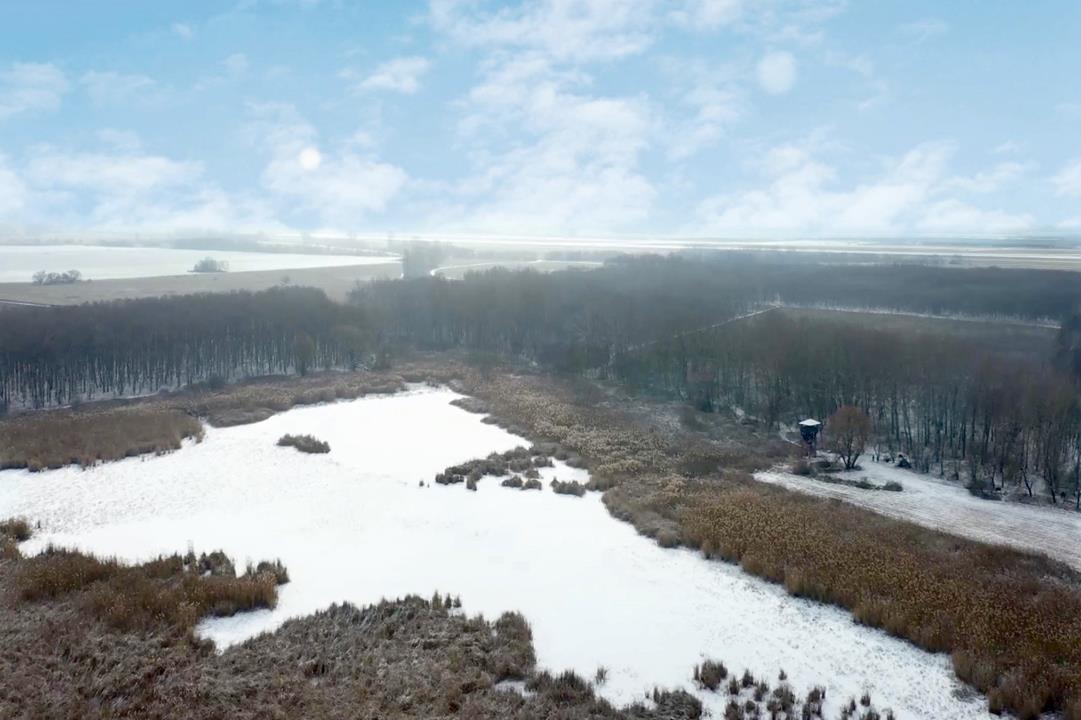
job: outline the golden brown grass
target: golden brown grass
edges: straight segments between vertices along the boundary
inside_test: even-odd
[[[1074,709],[1081,694],[1081,591],[1075,573],[1052,561],[965,540],[879,516],[842,503],[751,486],[722,489],[685,514],[682,524],[684,542],[782,585],[792,594],[847,607],[859,622],[878,627],[933,652],[951,652],[957,675],[988,695],[991,709],[1009,709],[1024,718],[1034,718],[1044,711]]]
[[[1081,576],[1051,559],[958,538],[838,502],[807,496],[755,482],[744,471],[770,466],[792,451],[733,423],[723,426],[710,441],[688,431],[675,412],[673,422],[665,422],[667,407],[538,377],[514,377],[503,374],[469,386],[504,424],[521,423],[534,441],[553,441],[585,458],[610,512],[665,545],[682,544],[703,549],[708,555],[740,564],[745,571],[783,585],[790,593],[848,608],[857,620],[906,639],[927,650],[950,653],[958,676],[987,695],[990,708],[1032,718],[1042,711],[1059,711],[1066,720],[1081,720]]]
[[[110,461],[147,453],[164,453],[178,449],[185,438],[201,439],[203,432],[200,421],[177,409],[135,405],[86,411],[65,409],[18,416],[3,421],[0,425],[0,469],[25,468],[36,471],[74,464],[89,467],[103,461]]]
[[[31,537],[32,531],[29,523],[24,518],[13,518],[4,521],[0,521],[0,538],[4,538],[9,539],[15,542],[23,542]]]
[[[25,468],[36,471],[76,464],[86,467],[102,462],[151,453],[164,453],[179,449],[184,438],[202,439],[201,417],[216,426],[229,426],[256,422],[296,406],[354,398],[370,394],[393,393],[404,387],[400,374],[359,372],[355,373],[327,373],[291,380],[274,378],[228,386],[219,390],[195,388],[168,395],[131,401],[84,405],[78,408],[34,412],[0,419],[0,469]]]
[[[24,559],[20,563],[14,585],[19,598],[26,603],[60,599],[73,593],[80,593],[79,606],[92,617],[118,630],[149,630],[161,627],[184,633],[192,629],[201,617],[208,615],[225,616],[257,608],[272,608],[276,605],[278,581],[284,571],[279,565],[243,575],[203,575],[193,556],[164,556],[140,565],[125,565],[114,559],[101,559],[74,551],[49,547],[41,555]]]

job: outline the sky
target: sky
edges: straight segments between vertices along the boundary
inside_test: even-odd
[[[374,2],[339,0],[94,0],[0,0],[0,231],[34,234],[59,230],[181,233],[304,231],[749,238],[983,236],[1081,233],[1081,4],[1075,0],[550,0],[449,0]]]

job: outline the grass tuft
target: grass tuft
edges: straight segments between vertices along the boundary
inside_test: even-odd
[[[330,448],[329,444],[316,438],[311,435],[297,435],[285,434],[277,442],[277,446],[288,447],[292,447],[301,452],[312,454],[325,454],[330,452]]]

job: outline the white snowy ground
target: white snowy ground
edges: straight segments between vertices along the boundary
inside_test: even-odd
[[[20,515],[43,522],[43,531],[22,548],[31,553],[51,542],[136,560],[172,551],[223,549],[238,561],[281,557],[293,580],[282,588],[277,609],[204,622],[199,630],[223,647],[340,600],[363,604],[411,593],[450,592],[461,596],[464,611],[494,618],[506,610],[521,610],[532,624],[539,663],[554,670],[572,668],[589,678],[600,665],[610,671],[601,693],[619,704],[641,697],[654,686],[691,688],[692,667],[706,656],[722,660],[731,668],[774,680],[783,667],[798,693],[826,682],[831,716],[845,699],[869,690],[879,710],[889,706],[902,718],[988,718],[984,700],[967,693],[954,678],[949,660],[854,623],[847,612],[795,598],[731,565],[706,560],[689,550],[665,550],[609,516],[595,492],[579,498],[554,494],[547,486],[552,476],[585,479],[586,473],[562,466],[546,471],[544,491],[511,490],[486,477],[474,493],[462,486],[429,486],[433,475],[449,464],[528,443],[448,403],[457,396],[447,390],[418,389],[403,394],[295,409],[254,425],[208,430],[204,441],[163,457],[124,460],[86,471],[70,468],[37,474],[17,471],[0,472],[0,516]],[[332,445],[328,455],[306,455],[273,444],[285,432],[314,434]],[[724,694],[699,693],[716,718],[723,714]]]
[[[973,496],[963,486],[865,458],[859,460],[862,469],[833,474],[855,480],[865,477],[877,486],[891,480],[902,483],[902,492],[870,490],[823,482],[777,470],[755,473],[755,479],[809,494],[839,499],[883,514],[972,539],[1044,554],[1081,570],[1081,513],[1071,509],[986,500]]]

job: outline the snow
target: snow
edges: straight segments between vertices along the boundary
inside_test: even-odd
[[[394,260],[383,256],[357,256],[281,253],[268,253],[213,250],[195,250],[153,247],[110,247],[71,245],[0,246],[0,282],[29,282],[36,271],[63,272],[73,269],[79,270],[84,280],[123,279],[187,274],[198,260],[208,257],[227,262],[229,272],[281,270],[377,264]]]
[[[1081,513],[1070,509],[986,500],[972,495],[961,485],[896,467],[887,463],[877,463],[866,456],[860,460],[861,469],[834,474],[857,481],[864,477],[879,487],[891,480],[902,484],[903,492],[869,490],[823,482],[777,470],[755,473],[756,479],[812,495],[838,499],[890,516],[972,539],[1044,554],[1081,569]]]
[[[836,716],[840,702],[869,690],[878,708],[890,707],[904,718],[988,718],[983,700],[966,691],[953,676],[949,660],[854,623],[846,611],[789,596],[783,589],[691,551],[664,549],[608,515],[596,492],[581,498],[554,494],[547,486],[552,478],[586,480],[586,472],[561,465],[544,471],[544,491],[503,489],[494,478],[481,479],[478,491],[429,484],[435,473],[450,464],[528,443],[448,403],[458,396],[448,390],[424,388],[396,395],[294,409],[253,425],[208,430],[204,441],[167,456],[116,462],[85,471],[69,468],[36,474],[19,471],[0,472],[0,516],[20,515],[43,522],[43,530],[22,549],[31,553],[51,542],[138,561],[164,552],[223,549],[239,562],[280,557],[291,572],[276,609],[202,622],[199,631],[224,647],[336,602],[368,603],[413,592],[428,597],[436,590],[461,596],[464,612],[495,618],[503,611],[520,610],[532,624],[539,665],[557,671],[570,667],[590,679],[599,665],[609,669],[600,693],[619,704],[642,698],[655,686],[691,688],[692,667],[706,657],[723,660],[730,669],[772,679],[782,667],[799,693],[820,682],[828,686],[829,713]],[[312,434],[332,445],[328,455],[306,455],[273,444],[285,432]],[[724,694],[697,691],[718,718],[723,714]]]

